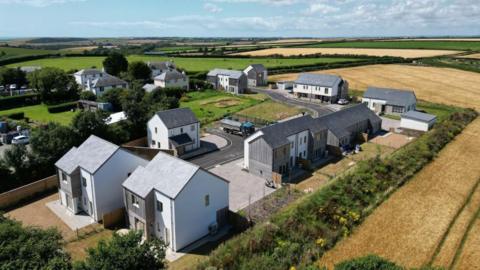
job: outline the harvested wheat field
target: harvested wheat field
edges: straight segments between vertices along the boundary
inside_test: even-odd
[[[465,242],[462,252],[460,254],[456,264],[454,265],[455,269],[480,269],[480,217],[477,217],[470,232],[469,231],[468,237]]]
[[[458,58],[462,58],[475,59],[480,59],[480,53],[475,53],[477,54],[470,54],[466,55],[458,56]]]
[[[382,56],[387,56],[407,58],[411,58],[428,57],[457,54],[462,51],[440,50],[407,49],[378,49],[356,48],[270,48],[272,49],[267,49],[237,53],[233,55],[265,56],[273,55],[277,54],[285,56],[292,56],[316,54],[335,55],[333,54],[344,55],[355,55]]]
[[[422,170],[409,182],[395,193],[375,210],[354,232],[351,236],[342,241],[322,257],[319,263],[332,269],[334,264],[347,259],[374,253],[407,267],[418,267],[428,264],[433,261],[449,266],[468,226],[475,218],[476,211],[480,206],[480,189],[478,184],[480,180],[480,166],[478,158],[480,154],[480,145],[477,140],[480,133],[480,119],[477,119],[440,152],[438,158]],[[473,255],[478,253],[478,234],[469,239],[459,262],[468,265],[478,263]],[[471,230],[478,231],[478,226]]]
[[[366,90],[367,86],[387,87],[403,89],[414,89],[417,98],[431,102],[447,104],[463,107],[467,107],[480,109],[480,74],[461,70],[447,68],[427,67],[408,65],[372,65],[370,66],[364,66],[348,68],[317,71],[313,73],[326,73],[339,75],[348,80],[351,89]],[[298,73],[284,74],[272,76],[269,78],[274,81],[289,80],[296,80]]]

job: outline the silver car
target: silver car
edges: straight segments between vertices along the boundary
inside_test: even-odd
[[[12,139],[12,144],[17,145],[24,145],[29,143],[29,137],[28,137],[24,135],[20,135],[15,137]]]

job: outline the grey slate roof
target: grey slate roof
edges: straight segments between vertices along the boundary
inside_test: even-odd
[[[92,85],[94,86],[92,87],[105,87],[112,86],[125,85],[128,83],[127,82],[116,77],[108,74],[104,74],[103,76],[94,80],[93,81]]]
[[[154,189],[173,199],[178,195],[183,188],[201,167],[162,152],[159,152],[145,167],[140,166],[124,181],[123,186],[127,189],[144,198]]]
[[[158,87],[153,84],[145,84],[142,88],[147,92],[149,93],[156,89]]]
[[[103,74],[104,72],[100,70],[96,69],[83,69],[75,73],[75,75],[92,75]]]
[[[390,105],[403,106],[409,105],[416,102],[416,97],[413,91],[409,90],[403,90],[386,88],[372,87],[368,87],[367,91],[364,94],[364,98],[370,98],[384,100]]]
[[[69,174],[73,172],[76,168],[80,167],[93,174],[121,147],[95,136],[91,135],[88,139],[83,142],[78,148],[74,147],[68,151],[65,155],[56,162],[55,166]]]
[[[159,75],[154,78],[155,80],[168,81],[176,79],[183,79],[187,77],[186,75],[174,69],[169,69],[163,72]]]
[[[423,112],[413,111],[411,110],[401,115],[402,118],[405,118],[419,121],[427,123],[431,121],[436,119],[436,116],[431,114],[421,113]]]
[[[148,62],[147,64],[150,68],[151,69],[156,70],[154,69],[161,70],[165,70],[171,68],[175,68],[175,64],[173,62],[167,61],[163,61],[165,62]]]
[[[193,144],[193,142],[189,135],[185,133],[184,133],[170,137],[169,138],[170,142],[176,147],[184,145]]]
[[[199,122],[198,120],[192,111],[188,108],[175,108],[177,109],[173,109],[157,112],[156,115],[159,116],[162,121],[168,129],[188,125]]]
[[[214,69],[210,71],[209,71],[207,75],[208,76],[212,76],[223,75],[231,77],[229,78],[237,79],[242,78],[240,77],[245,76],[243,72],[242,71],[223,69]]]
[[[367,119],[372,123],[382,122],[380,117],[379,117],[364,104],[362,103],[328,114],[323,116],[316,119],[317,122],[322,125],[327,127],[335,136],[340,137],[348,136],[350,133],[345,129],[356,123],[363,121]]]
[[[326,87],[333,87],[338,84],[342,81],[341,77],[340,77],[336,75],[325,74],[305,73],[300,73],[298,76],[297,80],[295,80],[295,83],[299,84],[303,84],[319,86]]]
[[[256,72],[264,72],[266,69],[263,64],[254,64],[250,65]]]
[[[281,122],[262,128],[261,131],[264,135],[262,136],[267,144],[269,144],[272,148],[276,148],[289,143],[287,137],[300,132],[307,130],[311,132],[316,133],[327,128],[320,125],[309,115],[305,115],[283,122]]]

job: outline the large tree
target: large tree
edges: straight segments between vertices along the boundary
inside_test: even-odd
[[[9,219],[0,214],[0,269],[7,269],[71,269],[70,257],[63,249],[62,242],[62,238],[59,232],[55,229],[43,230],[38,228],[28,227],[22,227],[20,223]]]
[[[117,76],[122,72],[126,72],[128,68],[128,62],[124,55],[121,55],[123,54],[117,52],[113,52],[106,57],[103,62],[103,66],[105,70],[107,73],[112,75]]]
[[[5,86],[9,85],[14,84],[18,87],[20,87],[26,84],[27,82],[26,77],[26,73],[21,70],[17,68],[0,68],[0,85]]]
[[[148,121],[150,108],[149,104],[145,101],[145,90],[138,85],[133,85],[132,89],[129,90],[122,104],[122,108],[129,122],[131,122],[136,133],[134,136],[143,134],[146,129],[146,122]]]
[[[112,239],[108,241],[100,241],[96,248],[87,249],[88,255],[85,261],[79,263],[74,266],[75,269],[80,270],[128,270],[132,269],[143,270],[166,269],[165,256],[165,245],[159,240],[142,241],[142,233],[139,231],[131,231],[123,236],[114,234]]]
[[[112,104],[114,112],[117,112],[122,110],[122,104],[128,93],[128,89],[118,88],[114,88],[107,90],[99,97],[99,101],[106,102],[108,102]]]
[[[41,94],[42,101],[47,102],[57,102],[76,99],[78,98],[79,92],[78,86],[73,77],[68,74],[62,70],[58,68],[46,67],[28,74],[27,77],[31,87],[37,91]]]
[[[3,156],[4,163],[8,168],[12,168],[15,174],[16,182],[20,184],[31,178],[30,177],[30,163],[29,154],[27,148],[23,145],[13,145],[13,147],[8,149],[4,153],[4,158]]]
[[[103,138],[107,138],[108,132],[108,127],[105,122],[105,119],[109,116],[105,112],[101,111],[92,112],[90,111],[85,111],[78,114],[73,118],[72,123],[72,127],[80,141],[84,141],[91,135],[95,135]]]
[[[132,81],[136,81],[136,80],[140,81],[145,82],[151,79],[151,69],[149,68],[147,64],[141,61],[134,61],[136,62],[129,63],[128,68],[127,75],[129,80]]]

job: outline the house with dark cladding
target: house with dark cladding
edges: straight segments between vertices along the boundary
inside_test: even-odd
[[[223,69],[214,69],[207,73],[207,82],[212,85],[216,89],[225,91],[229,93],[236,94],[243,94],[247,88],[248,84],[247,80],[247,76],[242,71]]]
[[[266,86],[268,83],[268,73],[266,68],[261,64],[253,64],[249,66],[243,71],[246,75],[248,80],[248,87]]]

